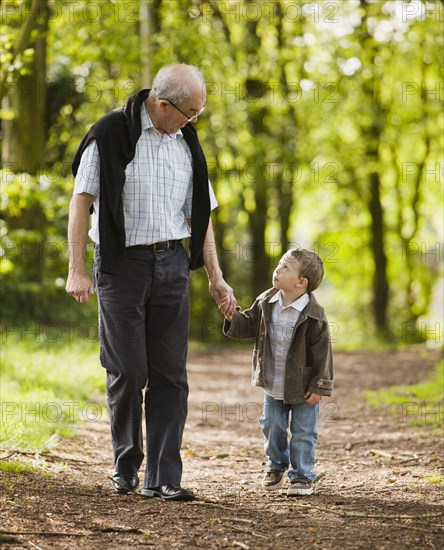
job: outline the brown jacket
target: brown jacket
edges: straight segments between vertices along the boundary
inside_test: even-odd
[[[284,392],[284,403],[293,404],[304,402],[304,393],[313,392],[321,395],[330,396],[333,388],[333,360],[328,322],[323,309],[316,300],[313,294],[310,294],[310,301],[301,313],[299,318],[293,330],[285,367]],[[232,322],[225,320],[223,331],[225,335],[235,339],[256,339],[253,354],[253,371],[252,380],[253,384],[262,387],[266,387],[266,366],[274,364],[269,341],[268,328],[271,322],[271,306],[268,300],[279,291],[273,287],[259,295],[251,307],[243,312],[236,310]]]

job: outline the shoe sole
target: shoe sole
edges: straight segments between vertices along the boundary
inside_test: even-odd
[[[133,488],[129,489],[125,488],[124,487],[119,485],[113,480],[112,481],[112,486],[113,488],[115,493],[120,494],[126,494],[130,492],[134,492],[137,488],[139,484],[139,483]]]
[[[295,489],[289,488],[287,491],[287,496],[308,496],[313,494],[313,489]]]
[[[118,494],[126,494],[131,493],[136,491],[137,487],[136,487],[133,489],[128,489],[118,488],[114,487],[114,492]]]
[[[118,487],[116,488],[114,485],[114,492],[118,494],[126,494],[130,492],[132,491],[128,490]]]
[[[151,490],[147,489],[143,489],[140,493],[142,497],[147,498],[161,498],[164,500],[188,501],[195,499],[195,495],[178,495],[166,496],[156,491]]]

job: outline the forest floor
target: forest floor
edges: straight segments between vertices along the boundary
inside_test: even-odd
[[[393,385],[417,383],[425,379],[442,354],[438,351],[415,348],[409,350],[342,353],[335,354],[336,387],[333,397],[321,400],[315,493],[308,497],[287,497],[285,487],[276,492],[264,492],[260,484],[265,468],[260,429],[257,422],[261,411],[262,391],[250,385],[251,350],[240,345],[189,354],[190,401],[183,447],[184,473],[182,485],[195,491],[197,499],[191,502],[166,502],[159,499],[142,499],[139,494],[118,495],[112,492],[108,477],[112,472],[109,423],[105,417],[77,424],[75,438],[64,439],[55,451],[47,455],[25,455],[2,449],[0,460],[16,460],[33,465],[36,469],[19,473],[0,471],[0,548],[8,550],[18,549],[97,550],[134,548],[273,549],[315,548],[330,549],[410,549],[444,548],[443,513],[443,433],[437,426],[415,425],[413,421],[442,414],[442,404],[424,406],[414,400],[404,405],[372,407],[366,404],[363,392]]]

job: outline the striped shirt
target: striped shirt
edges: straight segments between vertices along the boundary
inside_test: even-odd
[[[284,395],[285,366],[288,353],[293,336],[294,328],[299,318],[302,311],[310,301],[309,295],[306,293],[296,300],[287,306],[283,305],[281,293],[279,290],[268,302],[273,305],[271,322],[269,329],[269,338],[272,355],[274,360],[274,374],[273,378],[264,389],[266,393],[270,394],[274,399],[283,400]],[[271,368],[269,372],[273,372]]]
[[[154,127],[144,105],[141,109],[142,132],[137,144],[134,158],[125,169],[126,179],[122,194],[126,239],[126,246],[145,245],[167,240],[179,240],[191,236],[186,218],[191,218],[191,213],[193,186],[193,167],[191,153],[181,131],[171,135],[160,135]],[[82,156],[75,180],[74,194],[87,193],[96,197],[93,204],[92,226],[89,235],[95,243],[99,244],[99,225],[100,159],[97,145],[95,140],[88,145]],[[209,181],[211,210],[219,206]]]

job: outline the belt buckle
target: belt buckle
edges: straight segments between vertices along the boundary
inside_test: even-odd
[[[159,252],[167,250],[170,248],[169,245],[169,241],[161,241],[163,242],[154,243],[154,245],[153,246],[155,251]],[[159,247],[158,249],[158,245],[163,245],[163,247],[161,248]]]

